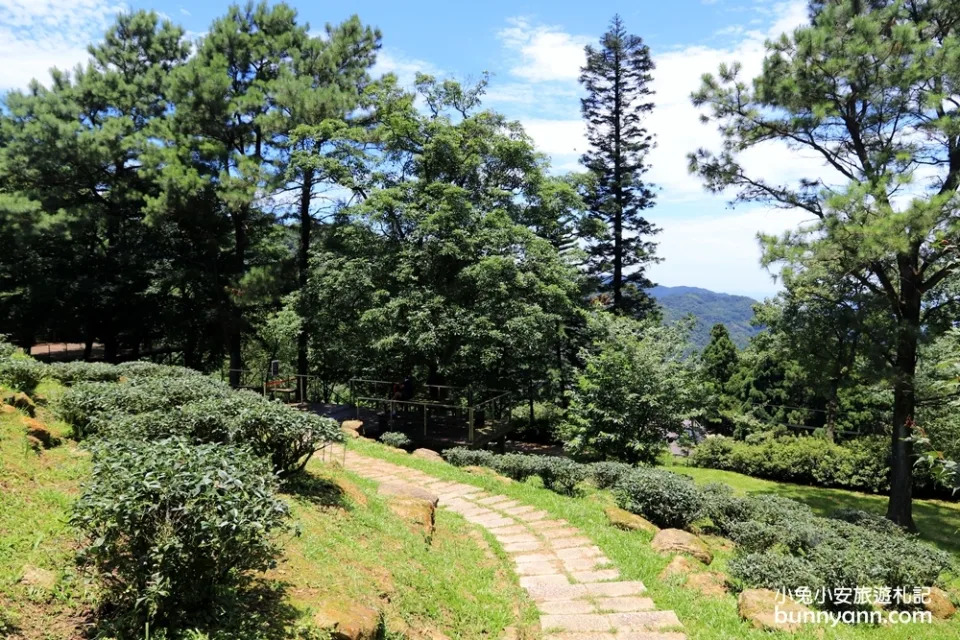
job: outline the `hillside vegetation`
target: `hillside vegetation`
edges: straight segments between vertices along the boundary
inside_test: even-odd
[[[698,320],[690,336],[690,342],[700,350],[710,341],[710,329],[718,322],[726,326],[735,344],[743,349],[752,337],[760,331],[759,327],[751,326],[750,322],[754,315],[752,306],[758,301],[748,297],[715,292],[703,288],[680,286],[674,287],[656,286],[649,291],[663,311],[664,321],[669,324],[676,323],[691,314]]]

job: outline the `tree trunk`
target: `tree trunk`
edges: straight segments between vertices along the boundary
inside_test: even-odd
[[[310,209],[314,173],[312,169],[305,169],[301,188],[300,201],[300,241],[298,254],[299,288],[302,296],[305,290],[308,278],[312,220]],[[306,401],[307,390],[308,360],[308,333],[303,312],[301,308],[301,327],[298,337],[297,364],[297,397],[300,402]]]
[[[229,380],[231,387],[236,388],[240,386],[242,378],[243,361],[242,356],[242,336],[243,314],[239,301],[234,299],[231,303],[227,341],[230,365]],[[235,276],[238,283],[242,278],[245,272],[245,250],[248,242],[245,224],[247,217],[245,209],[238,213],[233,215],[232,219],[234,227],[235,253]],[[235,294],[238,298],[242,297],[243,292],[238,289]]]
[[[891,488],[886,518],[912,531],[916,530],[912,515],[912,478],[913,456],[912,442],[907,440],[912,434],[915,406],[915,376],[921,307],[920,296],[915,280],[915,270],[901,268],[901,311],[898,323],[896,355],[891,466],[890,484]]]
[[[838,394],[839,380],[835,378],[830,381],[830,395],[827,402],[826,409],[825,431],[826,437],[829,442],[835,442],[835,427],[838,404]]]

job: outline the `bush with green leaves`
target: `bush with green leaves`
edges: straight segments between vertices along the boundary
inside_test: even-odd
[[[32,395],[41,381],[46,376],[47,366],[29,357],[10,357],[0,360],[0,383],[19,391]]]
[[[267,462],[243,448],[219,444],[197,445],[182,437],[154,441],[100,440],[92,446],[94,464],[91,478],[76,506],[71,521],[88,540],[81,557],[99,576],[108,597],[134,629],[149,621],[175,626],[212,610],[214,601],[242,585],[252,573],[272,568],[279,551],[276,535],[287,528],[288,508],[276,495],[277,481]]]
[[[122,377],[130,379],[143,378],[189,378],[206,377],[200,372],[191,368],[169,365],[164,365],[146,361],[131,361],[116,365],[117,370]]]
[[[405,449],[409,447],[413,444],[412,440],[405,434],[401,432],[385,432],[378,438],[381,442],[389,446],[401,449]]]
[[[493,468],[500,474],[518,481],[522,482],[531,477],[538,475],[543,465],[542,459],[544,456],[531,455],[518,453],[509,453],[495,456],[493,460]]]
[[[898,525],[885,517],[881,515],[852,508],[843,508],[835,510],[830,514],[830,518],[858,525],[865,528],[881,533],[892,535],[902,534],[905,531]]]
[[[112,364],[93,362],[58,362],[48,365],[47,376],[58,381],[62,384],[68,386],[81,382],[117,382],[120,377],[120,369]]]
[[[546,456],[537,456],[542,459],[537,472],[546,488],[564,495],[574,495],[577,490],[577,486],[588,477],[589,469],[587,465],[580,464],[566,458]]]
[[[704,499],[700,490],[690,477],[659,469],[641,467],[635,469],[624,477],[613,489],[618,504],[621,508],[644,517],[660,527],[669,528],[685,528],[704,515]]]
[[[747,442],[720,436],[709,438],[697,446],[689,460],[694,466],[732,471],[752,476],[819,486],[835,487],[881,493],[889,488],[888,440],[879,436],[860,438],[839,444],[820,438],[789,436],[773,437],[754,433]]]
[[[922,542],[891,523],[883,524],[880,516],[852,510],[837,513],[841,518],[816,517],[808,506],[786,498],[764,495],[738,499],[734,497],[707,499],[706,513],[713,519],[722,500],[727,500],[725,531],[737,544],[737,555],[730,563],[731,575],[745,586],[767,588],[823,587],[829,591],[860,586],[873,587],[903,587],[911,592],[916,587],[932,586],[943,572],[952,568],[952,556]],[[851,606],[842,602],[827,602],[826,608],[845,608]],[[729,500],[740,500],[739,505]]]
[[[635,468],[633,465],[619,462],[605,461],[589,464],[589,476],[597,488],[601,489],[605,489],[613,487]]]
[[[752,502],[748,499],[735,495],[731,487],[721,483],[711,483],[701,487],[701,493],[703,505],[703,515],[711,521],[716,531],[724,535],[729,535],[732,525],[749,520],[752,512]]]
[[[804,586],[814,591],[824,588],[823,582],[811,562],[804,558],[770,552],[760,552],[758,553],[741,553],[729,561],[728,568],[731,574],[744,585],[753,588],[763,588],[785,592],[791,591]]]
[[[462,467],[467,466],[480,466],[492,468],[494,460],[496,456],[493,452],[481,449],[471,449],[464,447],[454,447],[443,451],[442,455],[446,462],[454,466]]]
[[[9,358],[13,356],[17,351],[17,347],[14,345],[6,341],[7,336],[0,334],[0,360]]]

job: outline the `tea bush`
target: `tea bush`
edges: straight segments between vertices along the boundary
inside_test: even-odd
[[[565,458],[542,456],[534,456],[542,459],[537,472],[546,488],[564,495],[572,495],[576,493],[577,485],[588,477],[589,467]]]
[[[206,377],[200,372],[190,368],[168,365],[163,365],[147,361],[131,361],[116,365],[117,370],[121,376],[129,379],[144,378],[191,378]]]
[[[493,461],[496,455],[490,451],[478,449],[471,449],[463,447],[455,447],[443,451],[442,455],[445,460],[452,465],[460,467],[467,466],[476,466],[493,467]]]
[[[625,463],[608,461],[592,463],[589,467],[589,474],[594,483],[597,488],[604,489],[610,488],[614,486],[629,473],[634,470],[634,466]]]
[[[379,438],[380,441],[385,444],[396,448],[405,449],[412,445],[412,440],[405,434],[401,432],[384,432]]]
[[[641,515],[660,527],[669,528],[684,528],[703,516],[705,504],[704,498],[700,490],[691,478],[664,470],[649,468],[636,468],[622,479],[613,489],[618,505],[625,510]]]
[[[62,384],[68,386],[81,382],[117,382],[120,377],[120,371],[118,367],[106,363],[84,362],[61,362],[48,364],[47,376],[58,381]]]
[[[10,357],[0,360],[0,383],[32,396],[40,382],[46,374],[46,366],[39,362],[28,357]]]
[[[213,602],[244,583],[250,573],[271,568],[279,551],[274,535],[285,528],[289,510],[276,496],[277,482],[267,463],[243,448],[221,445],[196,445],[179,437],[149,442],[129,440],[101,440],[93,445],[94,463],[91,479],[75,506],[72,522],[88,539],[80,557],[98,574],[109,598],[134,627],[141,628],[144,622],[155,621],[173,626],[212,609]]]
[[[744,584],[754,588],[763,588],[787,592],[803,586],[815,591],[824,587],[822,580],[808,560],[792,556],[769,552],[741,554],[731,559],[728,564],[731,574]]]

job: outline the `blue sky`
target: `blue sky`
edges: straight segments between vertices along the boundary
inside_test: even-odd
[[[686,154],[701,146],[716,148],[719,140],[712,127],[701,125],[688,97],[698,85],[701,73],[713,71],[720,62],[739,60],[753,76],[760,69],[764,40],[803,23],[807,11],[804,1],[750,0],[694,0],[613,2],[601,0],[562,3],[522,1],[442,2],[393,1],[315,2],[290,1],[314,30],[357,13],[364,22],[381,28],[384,44],[376,71],[397,73],[407,83],[417,70],[470,81],[486,70],[493,76],[484,104],[522,122],[540,150],[550,154],[556,172],[577,170],[577,159],[584,147],[577,78],[584,44],[596,41],[613,14],[619,12],[630,31],[643,37],[652,50],[657,68],[654,81],[656,108],[647,125],[659,139],[650,176],[659,188],[658,203],[647,215],[661,229],[659,254],[664,260],[650,271],[658,284],[696,286],[761,298],[778,290],[770,274],[758,265],[757,231],[782,232],[805,220],[800,214],[742,205],[732,210],[727,203],[731,196],[708,195],[686,170]],[[144,8],[158,10],[197,37],[229,6],[227,2],[180,2],[168,0],[133,0],[123,4],[109,0],[0,0],[0,90],[25,86],[33,76],[45,81],[50,66],[69,68],[86,58],[85,45],[100,36],[117,11]],[[745,164],[763,170],[767,179],[789,180],[819,172],[819,164],[776,144],[751,151]]]

